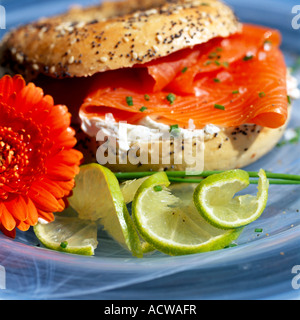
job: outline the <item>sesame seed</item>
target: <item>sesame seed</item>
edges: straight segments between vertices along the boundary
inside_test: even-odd
[[[35,71],[39,70],[39,68],[38,64],[33,64],[32,66],[33,70],[37,70]]]
[[[103,56],[103,57],[100,58],[100,61],[104,63],[105,62],[109,59],[108,58]]]
[[[156,38],[157,41],[160,42],[163,40],[162,36],[161,35],[157,35]]]
[[[68,61],[69,64],[72,64],[74,61],[75,60],[74,56],[71,56]]]
[[[159,48],[157,46],[153,45],[153,47],[152,47],[154,51],[158,52],[159,50]]]
[[[54,73],[56,69],[55,65],[54,67],[53,65],[50,69],[50,73]]]

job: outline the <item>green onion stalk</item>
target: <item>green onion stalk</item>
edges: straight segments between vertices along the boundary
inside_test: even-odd
[[[166,173],[170,181],[170,182],[185,183],[199,183],[205,178],[211,175],[224,172],[225,171],[207,171],[197,172],[175,171],[166,171]],[[266,175],[269,180],[269,184],[282,185],[295,185],[300,184],[300,175],[279,173],[267,172],[266,171]],[[156,173],[156,171],[148,171],[144,172],[121,172],[115,173],[115,175],[119,181],[123,181],[136,179],[145,177]],[[258,179],[254,179],[259,177],[258,172],[252,171],[247,171],[249,175],[251,184],[258,184]]]

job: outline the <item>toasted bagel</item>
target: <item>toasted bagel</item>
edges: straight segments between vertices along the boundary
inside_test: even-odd
[[[179,0],[175,1],[153,0],[128,0],[121,2],[106,2],[100,5],[82,9],[77,7],[62,15],[41,19],[37,22],[22,26],[6,34],[2,42],[2,54],[15,72],[20,72],[30,80],[40,73],[56,78],[75,77],[87,77],[99,72],[127,67],[131,67],[136,64],[145,63],[184,48],[203,43],[217,36],[226,37],[239,30],[240,25],[231,9],[220,1],[214,0],[201,1],[197,0]]]

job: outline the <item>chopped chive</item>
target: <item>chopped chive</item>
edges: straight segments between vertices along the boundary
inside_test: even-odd
[[[227,246],[229,247],[236,247],[238,245],[236,243],[232,243]]]
[[[211,58],[213,58],[217,56],[217,53],[216,52],[213,52],[209,53],[208,57]]]
[[[244,56],[243,60],[246,61],[251,60],[254,56],[251,54],[246,54],[248,55]]]
[[[232,91],[232,94],[239,94],[240,93],[239,90],[236,90]]]
[[[216,50],[218,52],[220,52],[224,50],[220,47],[217,47]]]
[[[218,66],[222,65],[221,64],[218,60],[215,60],[214,63]]]
[[[259,94],[258,94],[260,98],[265,97],[266,96],[265,92],[259,92]]]
[[[180,71],[183,73],[185,73],[186,72],[188,68],[186,67],[185,67]]]
[[[139,111],[143,112],[148,109],[146,108],[148,107],[143,106],[139,109]]]
[[[299,69],[300,69],[300,58],[299,56],[291,67],[291,72],[293,73]]]
[[[213,81],[217,83],[220,83],[222,81],[220,79],[216,78],[214,78]]]
[[[162,186],[158,185],[154,186],[153,188],[155,192],[158,192],[163,190]]]
[[[229,66],[229,64],[226,60],[224,63],[223,61],[223,66],[226,68],[230,67]]]
[[[150,96],[147,94],[145,94],[144,97],[145,100],[148,101],[150,100]]]
[[[211,60],[208,60],[204,62],[203,65],[206,66],[210,65],[212,62]]]
[[[219,104],[215,104],[214,107],[216,109],[225,110],[225,106]]]
[[[126,99],[127,105],[129,106],[133,106],[133,100],[131,96],[127,96]]]
[[[171,125],[170,128],[169,133],[170,131],[171,136],[176,137],[178,137],[180,134],[180,129],[178,125],[179,124],[174,124],[176,125]]]
[[[259,232],[259,233],[263,231],[263,229],[261,228],[257,228],[256,227],[255,232]]]
[[[64,241],[60,243],[60,247],[64,248],[64,249],[68,246],[68,242],[66,241]]]
[[[287,95],[287,100],[290,105],[291,103],[291,99],[289,95]]]
[[[173,93],[169,93],[166,97],[166,98],[172,106],[172,104],[173,104],[176,99],[176,97]]]
[[[171,125],[170,128],[169,132],[173,131],[174,130],[179,129],[179,128],[178,124],[174,124],[176,125]]]

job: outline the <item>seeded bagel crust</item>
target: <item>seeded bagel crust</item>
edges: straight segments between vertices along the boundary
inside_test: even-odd
[[[15,72],[21,73],[27,78],[32,78],[41,73],[57,78],[90,76],[98,72],[122,68],[148,62],[156,58],[164,56],[181,49],[203,43],[217,36],[226,37],[239,31],[241,26],[230,8],[218,0],[128,0],[120,2],[106,2],[100,5],[86,8],[75,7],[66,13],[55,17],[44,18],[11,31],[3,39],[1,49],[3,61],[9,61],[9,67]]]

